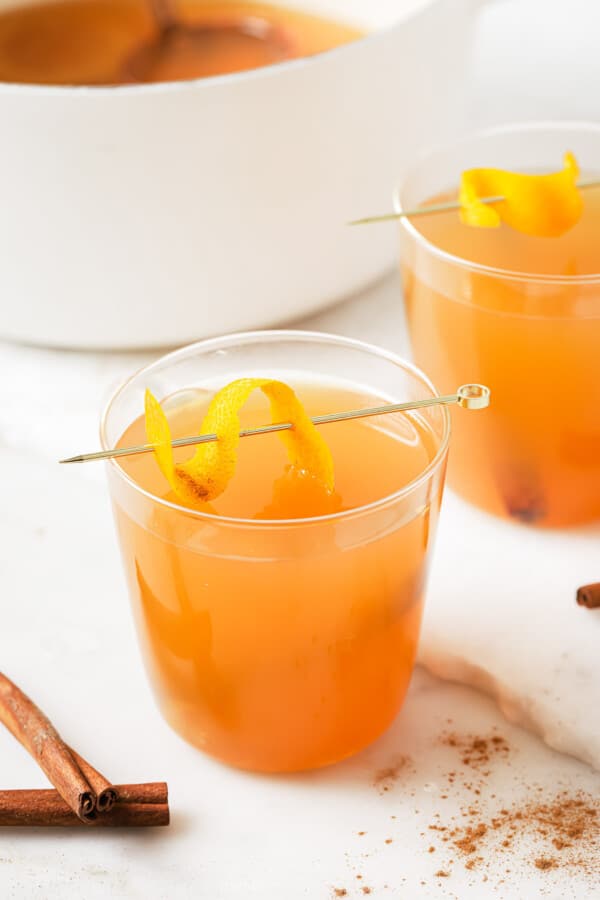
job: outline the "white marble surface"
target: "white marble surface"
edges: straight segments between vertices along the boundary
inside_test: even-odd
[[[592,880],[577,869],[539,872],[531,861],[547,848],[526,834],[509,855],[485,850],[486,861],[472,871],[427,829],[434,821],[449,822],[473,796],[462,786],[470,771],[450,786],[445,773],[460,765],[455,751],[439,742],[441,730],[488,735],[495,729],[510,741],[510,754],[495,761],[478,797],[482,820],[512,802],[522,802],[541,786],[544,797],[561,788],[599,793],[600,776],[583,763],[549,750],[537,738],[506,722],[493,702],[469,688],[442,682],[421,670],[416,673],[407,702],[391,730],[370,749],[342,765],[313,774],[269,779],[228,770],[185,745],[163,722],[155,708],[140,663],[112,529],[102,471],[96,466],[61,469],[54,463],[58,456],[97,446],[97,408],[117,380],[147,359],[145,354],[110,355],[66,353],[0,344],[0,380],[4,386],[0,417],[0,566],[5,627],[0,631],[0,663],[52,716],[66,737],[116,780],[169,780],[174,820],[170,830],[142,834],[6,832],[0,835],[0,895],[4,899],[144,898],[212,900],[332,898],[336,887],[352,898],[364,897],[362,886],[371,887],[373,897],[584,898],[598,896]],[[536,552],[536,565],[560,556],[565,587],[583,576],[581,550],[557,546],[557,540],[496,523],[448,498],[442,524],[422,649],[427,665],[455,679],[472,679],[494,694],[528,655],[552,636],[526,633],[523,615],[514,629],[508,600],[511,574],[507,565],[486,580],[489,616],[476,616],[478,583],[450,562],[456,545],[481,550],[493,538],[495,553],[516,554],[521,561]],[[406,345],[396,276],[358,297],[302,325],[364,337],[404,352]],[[534,728],[535,698],[547,737],[560,743],[584,708],[566,705],[562,723],[554,706],[556,687],[524,678],[518,704],[506,710]],[[41,773],[8,735],[0,733],[3,787],[43,786]],[[377,773],[403,756],[411,758],[387,793],[373,785]],[[483,679],[481,661],[494,658],[505,660],[504,668]],[[578,667],[577,683],[585,700],[594,676]],[[583,738],[598,741],[597,717],[591,709]],[[584,616],[568,595],[560,621]],[[566,681],[572,663],[559,660],[560,680]],[[504,642],[509,653],[495,657],[489,648]],[[438,870],[450,871],[450,878],[435,877]],[[465,619],[465,600],[473,605]],[[587,643],[597,642],[597,627]]]
[[[575,606],[576,587],[600,579],[600,524],[578,529],[542,532],[495,519],[471,507],[448,492],[439,535],[420,652],[421,661],[435,674],[475,686],[495,697],[506,717],[540,734],[551,747],[577,756],[600,770],[600,614]]]

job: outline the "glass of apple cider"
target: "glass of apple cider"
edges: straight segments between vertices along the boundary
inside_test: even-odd
[[[310,493],[273,498],[273,486],[286,467],[286,454],[278,434],[264,434],[240,440],[236,474],[209,512],[188,508],[175,501],[152,453],[110,461],[108,477],[124,565],[145,663],[159,705],[170,725],[191,743],[229,764],[256,771],[294,771],[333,763],[365,747],[386,729],[398,712],[411,677],[423,608],[423,598],[444,481],[450,421],[446,407],[434,406],[424,410],[328,424],[319,427],[333,454],[336,493],[326,500]],[[147,387],[161,401],[174,438],[197,433],[209,400],[221,386],[246,375],[280,379],[292,386],[310,415],[437,396],[429,379],[410,364],[383,350],[349,339],[305,332],[282,331],[249,333],[204,341],[166,356],[135,375],[116,392],[102,419],[102,439],[104,448],[144,443],[144,392]],[[268,401],[257,391],[240,414],[243,428],[271,422]],[[176,449],[176,459],[189,458],[195,448]]]
[[[494,403],[479,416],[454,416],[453,447],[449,463],[449,485],[469,501],[493,513],[538,526],[560,526],[600,520],[600,187],[583,190],[584,209],[580,222],[560,237],[533,237],[508,228],[476,228],[462,225],[457,210],[400,221],[401,264],[406,308],[415,361],[426,370],[442,392],[466,377],[489,385]],[[580,181],[600,177],[600,125],[572,123],[521,125],[490,131],[426,156],[415,165],[396,194],[396,210],[413,208],[433,200],[457,200],[461,171],[473,167],[493,167],[528,173],[560,170],[564,151],[573,151],[580,165]]]

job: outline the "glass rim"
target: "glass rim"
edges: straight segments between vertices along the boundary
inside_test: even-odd
[[[195,352],[256,343],[262,340],[268,342],[282,339],[337,345],[364,352],[389,362],[421,381],[431,392],[433,396],[442,396],[427,375],[415,365],[392,352],[373,344],[356,339],[324,332],[295,329],[270,329],[238,332],[197,341],[165,354],[135,371],[114,390],[105,405],[100,418],[100,442],[103,450],[112,449],[107,438],[107,426],[113,408],[118,399],[123,396],[135,380],[144,375]],[[118,459],[112,458],[107,461],[112,470],[135,491],[149,500],[173,511],[215,525],[262,529],[301,527],[330,522],[336,522],[365,515],[404,499],[433,477],[445,458],[450,440],[451,426],[450,412],[446,405],[442,405],[443,434],[434,456],[418,475],[398,490],[368,503],[339,512],[302,518],[280,519],[258,519],[219,515],[189,508],[157,496],[137,483],[120,465]]]
[[[415,173],[421,166],[476,139],[486,139],[504,135],[550,131],[561,132],[566,130],[596,133],[600,139],[600,123],[584,120],[544,120],[533,122],[529,121],[504,124],[470,132],[459,139],[441,144],[417,156],[393,191],[392,202],[394,213],[401,213],[403,209],[402,197]],[[487,265],[468,260],[440,248],[423,235],[416,225],[406,218],[400,218],[399,224],[414,240],[433,255],[449,264],[472,272],[504,279],[529,283],[561,286],[570,285],[591,285],[600,284],[600,272],[580,275],[552,275],[540,273],[530,273]]]

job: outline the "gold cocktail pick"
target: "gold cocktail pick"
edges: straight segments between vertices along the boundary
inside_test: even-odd
[[[358,219],[348,222],[348,225],[363,225],[421,216],[461,209],[461,204],[457,201],[449,201],[415,208],[411,210],[406,210]],[[589,180],[582,181],[577,185],[577,189],[587,189],[595,187],[600,187],[600,180]],[[502,195],[478,198],[478,202],[486,204],[491,204],[501,202],[505,200]]]
[[[412,410],[438,405],[457,405],[466,409],[481,409],[487,407],[490,401],[490,390],[487,386],[478,384],[468,384],[459,387],[455,394],[433,397],[417,401],[389,404],[368,408],[344,411],[312,417],[312,422],[316,425]],[[83,454],[60,460],[60,464],[77,463],[129,456],[152,452],[154,448],[153,443]],[[239,431],[240,438],[261,434],[291,430],[294,426],[288,422],[270,424],[256,428]],[[172,447],[190,446],[219,440],[217,434],[207,434],[179,438],[172,441]]]

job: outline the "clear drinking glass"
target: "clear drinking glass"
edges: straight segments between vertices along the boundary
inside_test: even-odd
[[[559,526],[600,519],[600,263],[600,188],[585,190],[586,209],[599,212],[594,224],[580,222],[568,237],[567,261],[562,270],[553,239],[537,238],[528,241],[528,258],[519,255],[517,235],[490,229],[468,229],[459,223],[457,212],[400,221],[401,265],[407,314],[415,359],[442,392],[467,379],[484,383],[492,390],[492,404],[480,416],[455,416],[448,476],[450,486],[469,501],[493,513],[536,525]],[[564,151],[573,150],[580,164],[582,179],[600,174],[600,125],[579,123],[520,125],[482,133],[422,158],[410,171],[395,197],[396,210],[414,208],[428,199],[456,191],[462,170],[472,167],[491,166],[517,171],[550,171],[560,169]],[[463,258],[461,252],[473,260],[485,241],[502,241],[502,267],[493,267]],[[577,274],[580,253],[597,254],[597,268]]]
[[[389,725],[400,707],[411,676],[422,615],[424,589],[442,492],[449,436],[448,409],[436,406],[423,411],[421,421],[433,436],[430,461],[411,482],[361,508],[307,519],[261,520],[218,516],[185,508],[147,492],[114,460],[108,464],[109,485],[128,584],[146,667],[160,707],[167,720],[186,740],[228,763],[251,770],[290,771],[330,764],[363,748]],[[101,431],[103,447],[115,447],[130,423],[140,416],[147,386],[160,399],[185,389],[205,387],[212,391],[243,375],[279,378],[295,386],[308,382],[358,390],[362,396],[401,401],[437,396],[434,386],[418,369],[387,352],[359,342],[328,335],[287,331],[249,333],[204,341],[168,355],[136,374],[117,391],[104,414]],[[394,463],[394,443],[385,464]],[[387,428],[380,416],[376,427]]]

